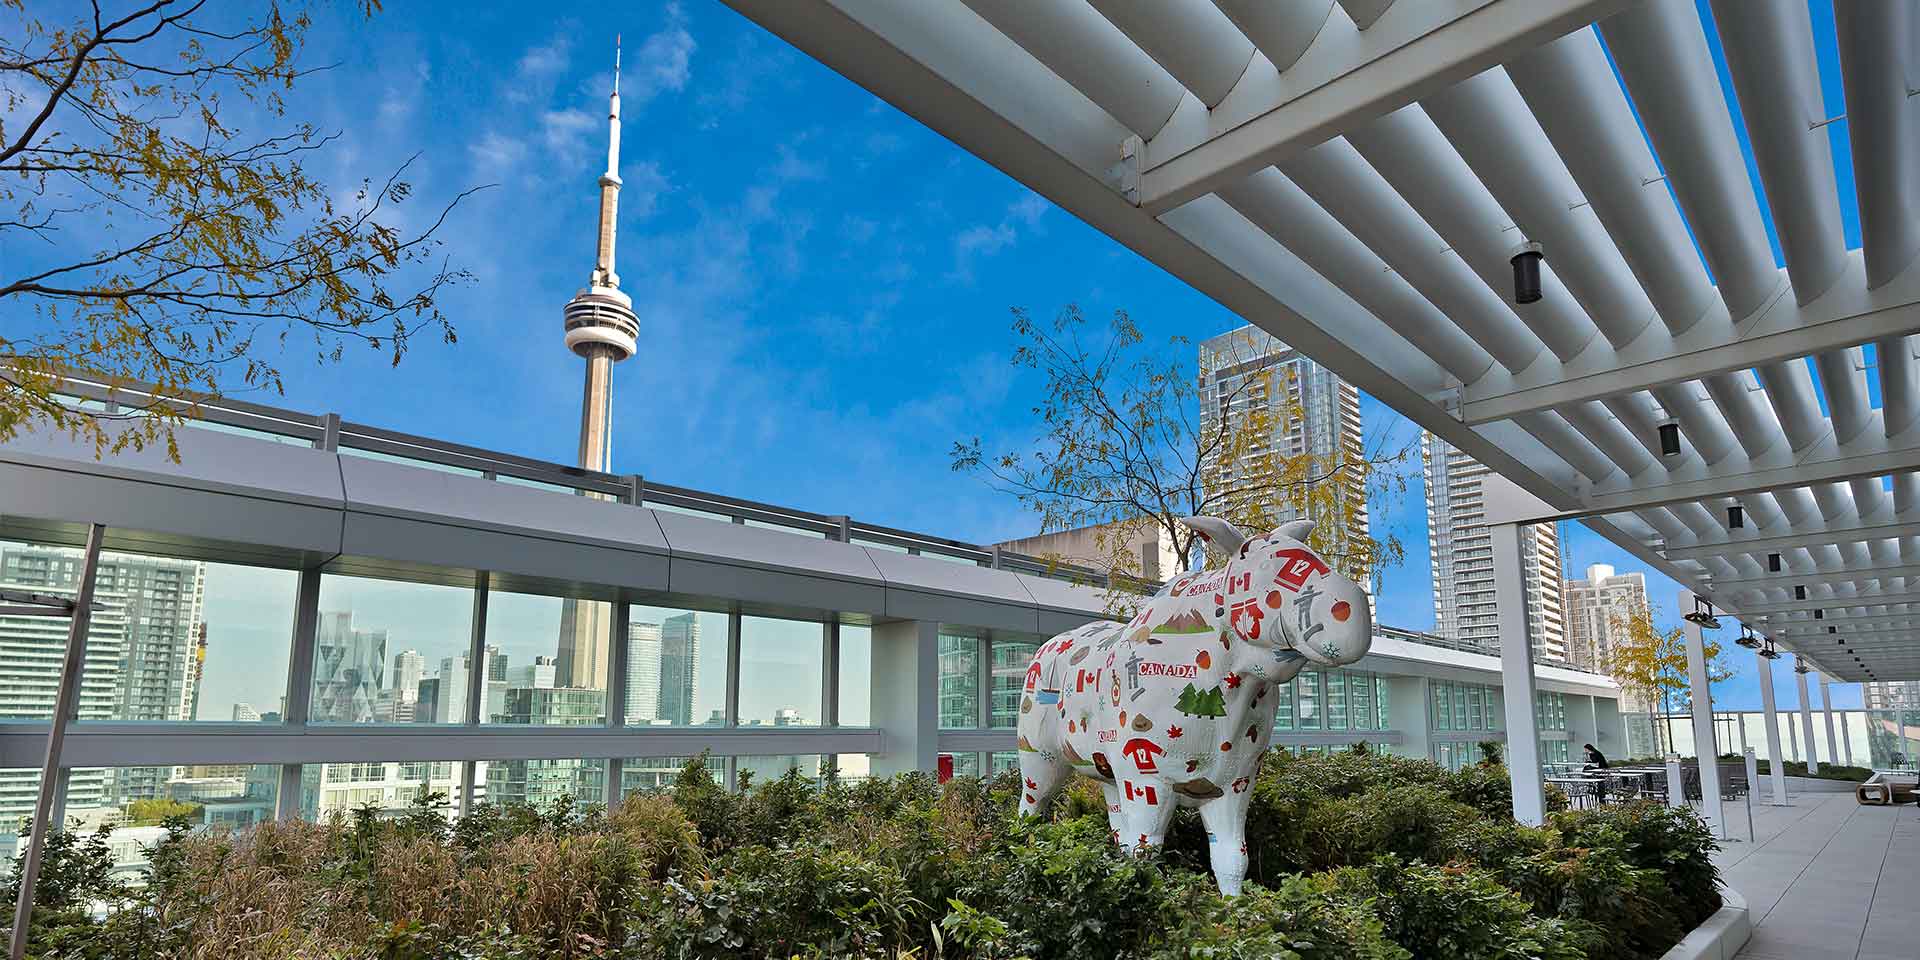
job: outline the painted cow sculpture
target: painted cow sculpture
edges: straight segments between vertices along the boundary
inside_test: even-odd
[[[1300,520],[1254,538],[1215,518],[1190,518],[1185,521],[1206,539],[1210,554],[1227,559],[1222,569],[1176,577],[1128,623],[1094,622],[1045,642],[1027,669],[1018,725],[1023,794],[1020,812],[1033,813],[1076,771],[1102,783],[1115,839],[1127,851],[1161,844],[1176,806],[1197,807],[1208,834],[1212,868],[1222,893],[1237,895],[1246,871],[1245,818],[1260,759],[1269,743],[1277,700],[1271,687],[1290,680],[1308,663],[1332,667],[1356,662],[1367,652],[1372,637],[1371,606],[1361,587],[1337,574],[1304,541],[1312,523]]]

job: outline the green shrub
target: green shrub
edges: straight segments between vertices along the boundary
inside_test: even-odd
[[[1105,958],[1134,956],[1178,916],[1173,906],[1183,892],[1153,855],[1129,856],[1112,843],[1107,825],[1085,817],[1066,822],[1016,825],[995,852],[992,861],[956,899],[987,912],[1005,923],[1017,954],[1038,958]]]
[[[633,937],[637,945],[651,944],[657,953],[688,958],[783,957],[806,955],[842,957],[890,957],[909,944],[911,930],[924,929],[925,905],[912,899],[897,872],[848,852],[810,844],[773,849],[757,845],[741,846],[715,861],[711,877],[669,881],[665,906],[654,925]]]
[[[1364,868],[1346,868],[1318,879],[1331,892],[1372,904],[1387,937],[1423,960],[1583,960],[1601,940],[1585,923],[1541,918],[1531,914],[1527,901],[1500,884],[1490,872],[1476,867],[1456,865],[1441,867],[1387,856]]]
[[[1787,776],[1837,780],[1849,782],[1864,782],[1873,776],[1874,771],[1865,767],[1837,765],[1822,763],[1818,773],[1809,773],[1806,762],[1802,761],[1786,760],[1784,764],[1784,771]],[[1760,775],[1770,774],[1770,762],[1763,759],[1756,762],[1756,772]]]
[[[1300,877],[1289,877],[1274,891],[1250,884],[1238,898],[1202,897],[1183,923],[1153,955],[1155,960],[1407,960],[1413,955],[1385,937],[1380,921],[1368,904],[1336,894],[1327,884]]]
[[[1551,814],[1547,824],[1561,835],[1563,844],[1568,847],[1617,849],[1623,860],[1631,866],[1660,873],[1669,887],[1677,905],[1676,914],[1684,929],[1696,926],[1719,909],[1718,870],[1710,856],[1720,845],[1705,822],[1689,809],[1642,802]]]

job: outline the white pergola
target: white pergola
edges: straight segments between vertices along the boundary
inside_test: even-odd
[[[1523,523],[1574,517],[1680,583],[1683,609],[1702,598],[1796,654],[1801,719],[1813,754],[1806,669],[1848,681],[1920,679],[1920,262],[1920,142],[1920,11],[1903,0],[1833,0],[1845,112],[1827,108],[1806,0],[1712,0],[1712,25],[1731,83],[1721,83],[1708,26],[1688,0],[730,0],[729,5],[1485,463],[1503,478],[1484,492],[1500,618],[1516,817],[1539,823],[1543,807],[1534,724],[1518,533]],[[1701,627],[1686,624],[1696,744],[1715,743]],[[1849,250],[1830,127],[1844,123],[1863,247]],[[1716,764],[1698,764],[1703,811],[1725,837]],[[1539,296],[1519,303],[1514,255],[1540,251]],[[1773,757],[1780,756],[1769,659],[1757,659]],[[1782,764],[1773,764],[1774,798],[1786,802]]]
[[[1712,20],[1732,84],[1719,78],[1707,28],[1689,0],[728,0],[729,5],[1489,465],[1562,517],[1574,517],[1840,680],[1920,678],[1920,650],[1903,615],[1920,600],[1920,390],[1914,334],[1920,331],[1919,143],[1920,15],[1909,2],[1835,0],[1844,114],[1823,105],[1813,29],[1805,0],[1714,0]],[[1829,136],[1847,137],[1864,247],[1850,250],[1843,236],[1841,179]],[[1529,242],[1544,252],[1541,299],[1518,305],[1510,257]],[[1679,452],[1663,450],[1661,426],[1678,425]],[[1735,128],[1744,125],[1755,163],[1752,177]]]

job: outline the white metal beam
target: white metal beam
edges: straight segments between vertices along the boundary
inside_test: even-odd
[[[1419,3],[1396,3],[1364,32],[1335,17],[1319,38],[1287,71],[1250,71],[1216,110],[1177,117],[1146,144],[1140,174],[1139,205],[1154,217],[1215,191],[1281,159],[1505,61],[1527,49],[1580,28],[1628,6],[1631,0],[1425,0]]]
[[[1752,535],[1737,537],[1731,536],[1706,542],[1670,545],[1660,551],[1671,560],[1701,560],[1746,554],[1761,555],[1826,545],[1920,536],[1920,520],[1895,516],[1863,520],[1849,519],[1830,522],[1821,526],[1798,529],[1788,534],[1764,534],[1756,530]]]
[[[1788,589],[1800,585],[1862,582],[1899,577],[1920,577],[1920,564],[1893,564],[1889,565],[1851,567],[1829,571],[1801,571],[1789,570],[1748,578],[1714,578],[1706,585],[1718,594],[1736,593],[1762,589]]]
[[[1726,605],[1716,602],[1717,606],[1733,611],[1735,616],[1743,620],[1792,612],[1879,606],[1903,606],[1920,602],[1920,592],[1905,590],[1882,593],[1874,593],[1843,599],[1830,598],[1764,603]]]
[[[1580,513],[1620,513],[1673,504],[1715,500],[1786,488],[1811,487],[1920,469],[1920,423],[1888,436],[1880,427],[1880,410],[1871,413],[1870,427],[1844,443],[1837,440],[1830,429],[1798,452],[1779,444],[1756,457],[1730,455],[1714,465],[1694,460],[1665,471],[1649,470],[1632,477],[1613,476],[1593,486],[1581,499]],[[1664,472],[1664,476],[1651,477],[1644,474]]]
[[[1601,340],[1564,364],[1547,358],[1514,375],[1497,370],[1459,391],[1459,418],[1474,425],[1556,407],[1761,366],[1920,331],[1920,262],[1910,265],[1888,284],[1870,289],[1863,254],[1849,252],[1842,274],[1823,295],[1803,305],[1796,302],[1787,283],[1779,284],[1773,299],[1748,319],[1734,318],[1721,302],[1678,337],[1658,324],[1649,325],[1636,340],[1617,350]]]

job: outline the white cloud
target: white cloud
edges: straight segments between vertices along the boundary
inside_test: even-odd
[[[657,162],[648,161],[625,164],[620,171],[623,182],[621,197],[621,209],[641,218],[649,217],[655,212],[659,197],[672,190],[672,183],[661,170]]]
[[[503,135],[496,131],[488,131],[475,143],[469,146],[469,152],[481,176],[502,177],[509,173],[525,157],[527,150],[524,142]]]
[[[568,158],[578,157],[584,150],[586,137],[603,121],[586,112],[575,108],[555,111],[546,111],[541,115],[542,138],[548,150]]]
[[[1043,233],[1041,218],[1052,205],[1036,194],[1028,192],[1008,207],[1000,222],[992,225],[978,224],[961,231],[953,240],[954,264],[948,278],[971,283],[975,264],[981,257],[990,257],[1017,243],[1023,229],[1029,233]]]
[[[556,75],[565,72],[570,64],[571,40],[568,34],[562,33],[546,44],[529,49],[516,64],[517,74],[523,79]]]
[[[636,105],[642,104],[663,92],[683,90],[690,77],[692,56],[696,48],[695,40],[687,29],[684,12],[677,2],[667,6],[665,26],[644,40],[631,64],[622,70],[630,78],[622,97],[630,97]]]
[[[801,152],[789,143],[776,144],[777,161],[772,171],[776,179],[783,182],[800,181],[817,181],[825,178],[826,172],[824,163],[808,160]]]

